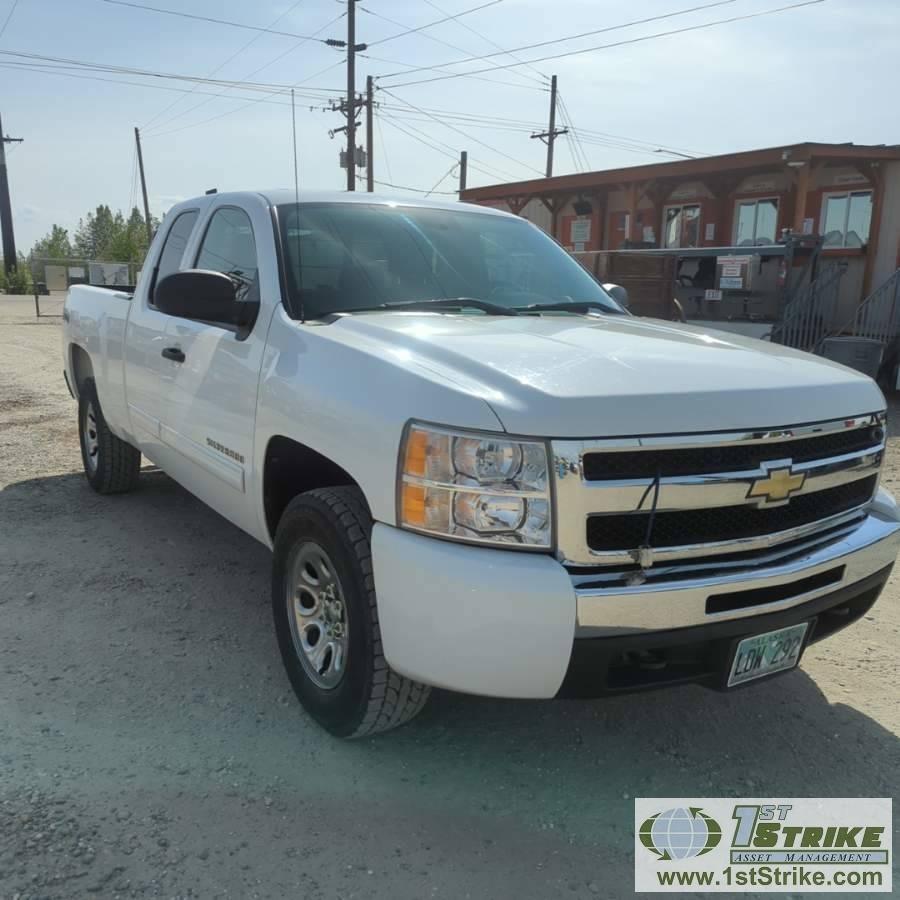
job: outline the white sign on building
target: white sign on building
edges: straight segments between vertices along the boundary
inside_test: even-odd
[[[591,219],[588,217],[580,217],[573,220],[571,224],[571,238],[570,243],[575,244],[589,244],[591,239]]]

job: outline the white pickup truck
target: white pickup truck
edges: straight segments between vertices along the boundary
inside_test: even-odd
[[[484,208],[340,194],[301,196],[278,192],[211,194],[173,207],[154,239],[134,294],[74,286],[65,304],[64,349],[66,379],[79,404],[79,429],[86,479],[101,494],[135,488],[143,455],[234,524],[273,549],[272,601],[278,642],[293,688],[312,717],[337,736],[359,736],[398,726],[422,709],[431,686],[500,697],[597,696],[693,681],[722,691],[796,666],[807,643],[829,636],[867,613],[886,582],[900,545],[898,506],[878,484],[885,443],[885,400],[872,380],[841,366],[780,346],[633,316],[551,239],[526,220]]]

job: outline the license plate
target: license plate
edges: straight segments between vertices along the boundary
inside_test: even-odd
[[[742,639],[736,647],[727,686],[732,687],[771,674],[795,667],[799,663],[809,622],[800,624],[770,632]]]

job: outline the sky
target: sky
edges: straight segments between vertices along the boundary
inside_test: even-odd
[[[455,160],[462,149],[469,151],[469,187],[542,176],[546,149],[529,131],[546,128],[549,106],[548,77],[556,73],[565,110],[560,124],[573,124],[579,137],[561,136],[556,145],[554,174],[638,165],[677,157],[652,152],[660,147],[702,156],[804,141],[900,144],[900,118],[895,114],[900,77],[900,2],[896,0],[829,0],[768,16],[647,40],[637,38],[795,3],[801,0],[724,0],[711,8],[642,24],[627,23],[713,3],[709,0],[359,0],[356,41],[372,45],[357,59],[357,86],[364,89],[366,75],[376,76],[375,176],[384,194],[456,190]],[[300,190],[343,190],[346,177],[337,160],[343,137],[328,134],[344,121],[327,107],[347,86],[341,51],[322,44],[322,38],[346,39],[346,2],[318,0],[132,0],[137,6],[151,6],[288,32],[291,36],[243,29],[97,0],[0,0],[0,114],[5,134],[26,139],[6,149],[17,244],[24,253],[56,223],[73,231],[81,217],[102,202],[123,211],[142,201],[135,176],[134,126],[141,127],[151,211],[159,217],[175,203],[214,187],[221,191],[293,186],[291,108],[285,86],[296,85]],[[43,63],[12,54],[27,53],[172,74],[271,85],[263,89],[92,71],[65,63]],[[392,40],[387,38],[484,3],[484,9]],[[606,32],[530,50],[516,48],[599,29]],[[518,62],[631,40],[625,44],[525,65]],[[506,67],[474,77],[427,79],[497,66]],[[490,58],[442,69],[424,69],[487,53]]]

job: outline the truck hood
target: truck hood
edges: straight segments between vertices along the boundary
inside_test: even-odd
[[[508,317],[407,313],[378,313],[344,317],[330,326],[335,336],[366,345],[388,362],[429,372],[486,401],[510,433],[551,437],[596,437],[772,428],[853,416],[884,409],[884,399],[874,381],[846,367],[776,344],[670,322],[627,316],[536,316]],[[411,410],[412,417],[440,421],[440,410]]]

